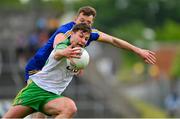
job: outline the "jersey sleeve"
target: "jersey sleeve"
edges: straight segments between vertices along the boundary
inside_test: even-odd
[[[55,50],[59,49],[63,49],[67,48],[67,45],[63,43],[60,43],[56,45]]]
[[[62,33],[66,35],[66,37],[69,37],[71,34],[72,27],[73,27],[75,23],[74,22],[70,22],[70,23],[65,24],[58,28],[57,33]]]
[[[97,29],[92,29],[92,31],[90,35],[90,37],[86,45],[87,47],[92,41],[96,41],[99,40],[100,33],[99,32]]]
[[[91,37],[93,41],[95,41],[99,39],[100,34],[98,30],[96,29],[92,29],[92,32],[90,37]]]
[[[63,25],[64,26],[61,26],[58,30],[59,33],[64,33],[65,34],[68,30],[68,28],[67,27]]]

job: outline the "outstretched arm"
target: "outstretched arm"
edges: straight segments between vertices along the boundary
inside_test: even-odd
[[[132,51],[137,54],[147,63],[151,64],[155,64],[156,62],[156,60],[155,53],[149,50],[142,49],[131,44],[124,40],[111,36],[102,32],[99,32],[100,36],[99,37],[99,41],[105,42],[113,45],[119,48],[121,48]]]

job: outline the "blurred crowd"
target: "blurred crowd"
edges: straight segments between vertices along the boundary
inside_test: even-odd
[[[30,57],[34,55],[37,50],[44,45],[54,32],[58,27],[59,26],[59,22],[58,19],[54,18],[48,19],[43,18],[39,18],[36,22],[34,29],[31,30],[26,37],[23,33],[18,35],[16,39],[16,52],[19,65],[19,69],[20,67],[21,71],[23,71],[26,63]]]

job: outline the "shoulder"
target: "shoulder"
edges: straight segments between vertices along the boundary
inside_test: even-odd
[[[99,31],[97,29],[93,28],[92,29],[92,33],[99,33]]]
[[[94,28],[92,28],[92,33],[91,31],[90,40],[91,38],[97,40],[99,38],[100,34],[99,30],[98,30]]]
[[[63,49],[69,46],[70,45],[70,41],[71,40],[68,39],[64,40],[64,41],[59,43],[59,44],[56,45],[55,49]]]
[[[74,22],[70,22],[65,24],[64,24],[59,27],[57,32],[60,33],[64,33],[64,34],[71,31],[71,30],[75,24]]]
[[[92,30],[91,35],[92,36],[98,36],[99,38],[100,32],[100,31],[94,28],[90,29]]]
[[[71,29],[75,24],[75,22],[69,22],[67,23],[62,25],[58,28],[64,28]]]

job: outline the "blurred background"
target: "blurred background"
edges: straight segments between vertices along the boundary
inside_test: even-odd
[[[119,49],[110,45],[97,42],[93,42],[87,49],[89,52],[91,59],[89,66],[85,70],[83,77],[75,77],[63,95],[70,97],[76,102],[78,108],[78,112],[75,117],[80,118],[120,118],[124,117],[151,118],[155,117],[157,118],[180,117],[180,69],[180,0],[0,0],[0,118],[8,110],[14,97],[21,88],[26,85],[24,81],[24,68],[27,61],[38,49],[45,44],[53,32],[62,24],[72,21],[78,9],[83,6],[88,5],[94,7],[97,11],[97,17],[93,26],[99,30],[125,40],[139,47],[149,49],[156,52],[157,60],[157,65],[146,65],[137,55],[125,50]]]

